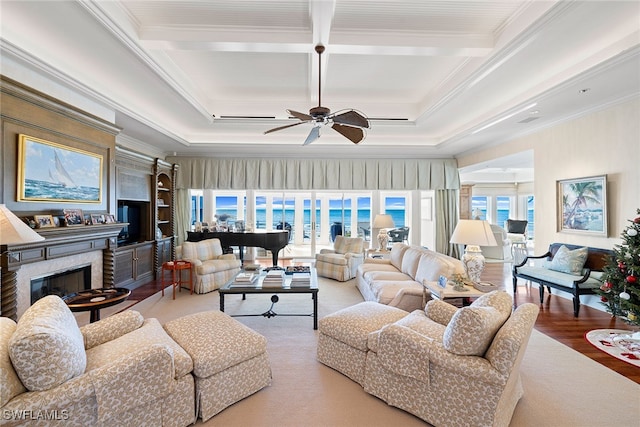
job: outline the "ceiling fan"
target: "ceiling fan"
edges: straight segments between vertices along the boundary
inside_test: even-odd
[[[320,44],[314,48],[319,57],[319,81],[318,106],[310,109],[308,114],[303,113],[291,110],[286,110],[290,115],[302,121],[299,122],[274,128],[263,132],[266,134],[299,125],[305,123],[313,123],[313,127],[302,145],[307,145],[316,140],[320,137],[320,127],[331,124],[332,129],[341,134],[355,144],[361,142],[366,136],[364,129],[370,128],[369,120],[361,113],[353,109],[343,110],[333,113],[328,108],[321,106],[321,64],[320,57],[326,48]]]

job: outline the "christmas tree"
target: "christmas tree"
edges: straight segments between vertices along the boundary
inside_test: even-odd
[[[640,325],[640,209],[636,209],[638,216],[633,220],[629,220],[630,224],[621,234],[622,244],[614,246],[614,257],[608,263],[604,269],[603,284],[598,292],[601,296],[601,300],[607,310],[614,316],[623,318],[633,325]]]

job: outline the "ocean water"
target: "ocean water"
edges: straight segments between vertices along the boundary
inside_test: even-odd
[[[95,201],[100,200],[100,189],[93,187],[86,187],[82,186],[76,187],[67,187],[63,185],[44,181],[25,179],[25,197],[29,199],[41,199],[64,200]]]
[[[392,210],[390,209],[385,212],[393,217],[395,227],[402,227],[405,223],[405,209],[398,209]],[[266,209],[256,209],[256,228],[266,228]],[[343,215],[341,209],[329,209],[329,225],[338,222],[343,222]],[[357,212],[357,222],[362,222],[371,223],[371,211],[368,209],[359,209]],[[284,214],[284,221],[292,225],[295,223],[295,209],[285,209]],[[219,215],[224,214],[230,215],[230,219],[235,219],[237,215],[236,209],[219,209],[215,212]],[[352,209],[344,209],[344,220],[347,230],[350,229]],[[282,210],[273,211],[273,217],[274,227],[282,221]],[[311,213],[311,209],[305,209],[303,213],[303,220],[305,224],[310,224]],[[320,209],[316,209],[316,217],[318,224],[320,221]]]

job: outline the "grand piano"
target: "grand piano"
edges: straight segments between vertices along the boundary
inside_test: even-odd
[[[278,253],[289,243],[289,232],[286,230],[277,230],[275,231],[261,231],[251,232],[245,231],[233,232],[209,231],[197,232],[187,231],[187,241],[194,242],[214,238],[218,238],[224,251],[228,252],[231,246],[235,246],[239,247],[240,259],[244,261],[244,247],[260,247],[265,249],[271,251],[273,266],[278,266]]]

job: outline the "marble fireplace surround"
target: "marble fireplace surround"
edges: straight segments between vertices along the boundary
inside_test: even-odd
[[[124,224],[103,224],[92,226],[64,227],[48,230],[37,230],[46,240],[30,244],[2,246],[2,286],[0,296],[1,315],[16,320],[30,306],[31,278],[66,271],[74,268],[91,265],[91,288],[109,287],[114,285],[114,270],[115,250],[117,246],[117,236]]]

